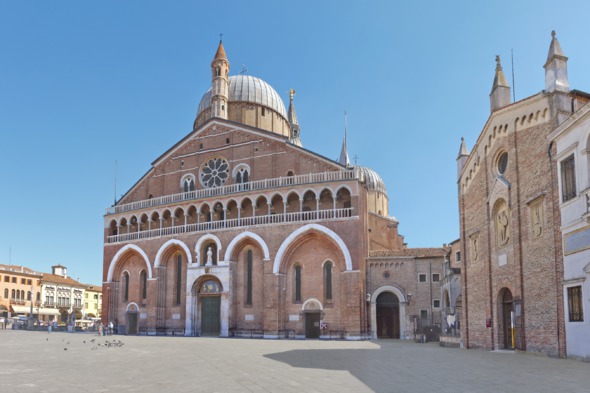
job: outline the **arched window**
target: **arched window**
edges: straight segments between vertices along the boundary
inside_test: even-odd
[[[21,300],[24,300],[25,298],[25,294],[24,290],[21,290]]]
[[[7,298],[9,297],[9,290],[6,288],[4,292],[4,297]]]
[[[246,304],[248,305],[252,305],[252,281],[253,259],[253,255],[252,250],[248,250],[247,253],[247,264],[246,268],[247,270],[246,275],[247,275],[246,279],[247,285]]]
[[[324,264],[324,291],[325,299],[327,300],[331,300],[332,298],[332,262],[329,261]]]
[[[236,184],[243,184],[248,182],[249,180],[249,175],[250,169],[248,165],[244,164],[240,164],[233,170],[233,174],[234,178]]]
[[[27,293],[27,300],[30,301],[32,300],[32,293],[33,292],[29,291]]]
[[[176,295],[175,304],[177,305],[181,303],[181,287],[182,265],[182,256],[178,254],[176,264]]]
[[[124,286],[124,295],[123,299],[124,301],[128,301],[129,297],[129,273],[127,272],[125,272],[123,276]]]
[[[142,270],[141,275],[140,273],[141,287],[142,295],[142,299],[146,299],[147,297],[147,274],[145,270]]]
[[[186,192],[194,191],[195,189],[195,181],[193,177],[191,176],[187,176],[183,181],[183,191]]]
[[[297,264],[294,268],[295,274],[294,281],[295,279],[295,296],[294,298],[295,302],[301,302],[302,297],[301,292],[301,266]]]

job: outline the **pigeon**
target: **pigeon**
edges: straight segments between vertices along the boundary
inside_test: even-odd
[[[89,342],[94,343],[95,341],[95,339],[93,339]]]
[[[69,349],[65,348],[64,347],[64,351],[67,351]]]

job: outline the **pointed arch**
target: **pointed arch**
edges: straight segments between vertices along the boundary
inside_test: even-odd
[[[155,260],[154,267],[159,267],[161,263],[161,259],[165,251],[172,245],[176,245],[180,247],[185,253],[187,257],[188,264],[192,264],[192,257],[189,249],[184,242],[182,242],[176,239],[171,239],[162,245],[158,251]]]
[[[349,250],[344,242],[340,237],[340,236],[330,229],[318,224],[308,224],[291,233],[283,242],[278,251],[273,266],[273,273],[279,273],[284,254],[292,243],[299,237],[308,232],[315,231],[324,234],[333,240],[340,249],[345,259],[346,271],[352,271],[352,262]]]
[[[221,249],[222,249],[221,242],[217,236],[211,234],[207,234],[203,236],[202,236],[197,242],[195,246],[196,258],[196,263],[200,263],[201,259],[201,250],[202,246],[205,241],[210,240],[214,241],[217,247],[217,250],[218,254]]]
[[[148,278],[152,279],[152,271],[149,259],[146,254],[142,249],[135,245],[129,244],[120,249],[115,255],[111,261],[108,271],[107,278],[107,282],[112,282],[112,279],[115,268],[120,259],[128,252],[135,252],[139,254],[144,260],[146,264],[148,272]]]
[[[252,232],[243,232],[232,240],[228,246],[225,253],[224,260],[229,261],[233,252],[235,247],[244,239],[249,238],[258,243],[258,245],[262,248],[265,262],[266,261],[270,260],[269,251],[268,247],[265,241],[258,235]]]

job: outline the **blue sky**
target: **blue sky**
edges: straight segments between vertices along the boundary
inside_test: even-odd
[[[455,1],[451,2],[339,1],[246,1],[202,2],[191,1],[0,2],[0,202],[3,209],[0,230],[0,263],[21,264],[46,273],[57,262],[67,266],[71,276],[87,283],[101,283],[103,256],[103,214],[114,198],[114,162],[118,161],[117,197],[124,193],[149,169],[152,161],[191,131],[199,100],[210,85],[210,66],[221,32],[233,75],[246,65],[249,74],[266,80],[288,103],[288,90],[294,87],[303,146],[333,159],[338,159],[343,135],[343,111],[348,112],[348,143],[350,156],[379,173],[385,181],[390,199],[390,213],[400,221],[399,229],[410,247],[435,247],[459,238],[456,186],[456,159],[462,135],[471,149],[489,114],[489,94],[493,79],[496,53],[502,56],[506,77],[510,80],[510,53],[513,48],[517,101],[544,89],[544,66],[553,28],[568,59],[570,87],[589,91],[590,53],[585,35],[590,3],[583,1]]]

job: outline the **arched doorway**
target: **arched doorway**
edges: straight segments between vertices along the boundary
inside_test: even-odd
[[[512,321],[513,315],[513,297],[510,290],[506,288],[504,288],[501,293],[501,315],[502,319],[501,323],[502,327],[504,348],[507,349],[512,349],[514,348],[512,339],[513,335],[513,325]]]
[[[137,335],[139,332],[139,325],[138,323],[139,309],[136,303],[131,303],[127,306],[126,313],[126,335]],[[113,323],[117,324],[117,321],[112,321]],[[118,326],[115,326],[115,329],[118,329]]]
[[[220,311],[221,301],[221,295],[222,289],[220,284],[211,278],[200,285],[198,292],[200,303],[201,336],[219,336],[221,332],[221,315]]]
[[[377,338],[394,338],[399,339],[400,335],[399,299],[394,293],[390,292],[383,292],[377,297],[376,304],[376,308]]]
[[[305,301],[302,307],[302,310],[304,314],[305,330],[305,338],[319,338],[321,333],[321,323],[322,313],[323,307],[319,300],[313,298]]]

